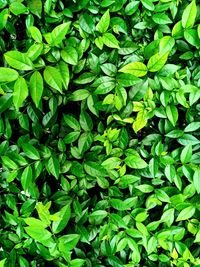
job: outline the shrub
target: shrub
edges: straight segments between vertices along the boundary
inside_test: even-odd
[[[77,0],[69,1],[45,0],[13,1],[0,0],[0,49],[2,54],[0,72],[0,122],[1,190],[0,267],[56,266],[89,267],[177,266],[181,267],[200,266],[199,250],[200,234],[200,206],[199,202],[200,184],[200,144],[199,137],[200,121],[199,117],[200,107],[200,69],[199,64],[200,50],[200,1],[150,0],[133,1],[129,0]]]

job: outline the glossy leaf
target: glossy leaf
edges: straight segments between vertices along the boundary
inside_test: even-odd
[[[43,79],[40,73],[41,72],[35,71],[32,75],[30,79],[29,87],[30,89],[30,93],[34,103],[35,103],[36,107],[38,107],[42,97],[43,91]]]
[[[147,67],[141,62],[134,62],[130,63],[120,69],[119,71],[124,73],[128,73],[132,74],[137,77],[141,77],[146,75],[148,70],[147,71]]]

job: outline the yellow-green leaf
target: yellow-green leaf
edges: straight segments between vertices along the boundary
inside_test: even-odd
[[[136,119],[134,122],[132,128],[133,126],[133,129],[135,132],[136,133],[140,130],[145,127],[147,123],[146,112],[143,110],[142,110],[138,112]]]
[[[110,22],[110,14],[108,9],[101,18],[96,26],[96,30],[102,33],[105,33],[107,30],[109,26]]]
[[[167,60],[169,52],[168,54],[168,52],[164,54],[157,53],[150,58],[148,62],[147,67],[150,72],[156,72],[158,71],[163,67]]]
[[[194,0],[185,8],[185,9],[182,16],[182,25],[185,29],[186,28],[193,26],[195,22],[197,11],[196,1]]]
[[[134,76],[139,77],[145,76],[148,70],[145,64],[141,62],[134,62],[130,63],[121,68],[119,71],[120,72],[133,74]]]

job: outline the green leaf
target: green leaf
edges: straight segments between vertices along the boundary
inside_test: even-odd
[[[150,185],[146,184],[144,184],[136,186],[137,189],[144,193],[149,193],[153,191],[154,189],[154,187]]]
[[[65,62],[61,61],[60,62],[58,66],[58,68],[60,72],[62,79],[63,86],[67,91],[68,87],[70,80],[70,75],[68,66]]]
[[[85,171],[91,176],[95,177],[99,177],[99,176],[101,177],[105,175],[105,171],[103,167],[95,162],[89,161],[85,163],[84,166]]]
[[[193,183],[196,190],[199,195],[200,193],[200,170],[198,169],[196,170],[195,171],[193,177]]]
[[[176,220],[177,221],[187,220],[189,219],[194,215],[195,211],[195,207],[191,206],[188,207],[183,209],[179,214]]]
[[[126,15],[130,16],[134,14],[138,9],[139,3],[141,2],[137,1],[130,1],[132,2],[128,3],[125,9],[125,11]]]
[[[198,130],[200,127],[200,122],[192,122],[188,124],[184,130],[184,132],[192,132]]]
[[[26,81],[23,77],[18,77],[18,78],[15,83],[14,85],[13,98],[13,102],[17,110],[21,107],[22,107],[24,101],[28,96],[28,89]]]
[[[40,155],[36,148],[30,144],[28,143],[24,144],[23,143],[22,147],[25,154],[25,155],[31,159],[35,160],[39,160],[40,159]]]
[[[50,237],[51,239],[52,234],[47,230],[42,227],[38,227],[38,225],[31,225],[33,226],[24,227],[24,229],[29,236],[30,234],[30,237],[39,242],[42,242],[48,240]]]
[[[141,1],[143,5],[146,9],[147,9],[151,11],[154,11],[155,7],[153,3],[152,2],[154,1],[148,0],[143,0]]]
[[[147,67],[150,72],[156,72],[160,70],[165,64],[167,60],[168,56],[168,52],[164,54],[157,53],[150,58],[148,62]]]
[[[30,0],[28,1],[28,5],[30,12],[31,12],[38,17],[41,18],[42,8],[42,1],[40,0]]]
[[[80,131],[81,127],[80,129],[80,125],[78,121],[72,116],[67,114],[67,115],[64,114],[63,116],[66,124],[70,127],[76,131]]]
[[[43,92],[43,79],[41,74],[37,71],[35,71],[31,76],[29,85],[31,97],[32,97],[34,104],[35,102],[36,107],[39,107],[39,104],[41,100]]]
[[[166,14],[162,13],[157,13],[153,15],[152,18],[154,22],[161,25],[170,24],[172,23],[172,21]]]
[[[9,8],[12,13],[17,16],[18,15],[23,14],[27,11],[27,7],[22,4],[23,3],[18,2],[14,2],[10,4]]]
[[[0,97],[0,112],[2,113],[6,110],[11,106],[13,101],[12,100],[12,94],[8,93]]]
[[[180,158],[182,163],[184,164],[190,162],[192,155],[192,148],[191,144],[188,144],[188,145],[184,147],[181,153]]]
[[[30,27],[29,28],[29,29],[31,36],[36,42],[41,43],[42,41],[42,35],[40,31],[37,27],[33,26],[32,26]]]
[[[60,171],[60,166],[59,161],[56,156],[51,156],[47,163],[48,169],[53,176],[58,179]]]
[[[89,222],[92,224],[98,225],[101,224],[103,219],[106,218],[108,213],[104,210],[97,210],[93,212],[89,215]]]
[[[93,123],[91,118],[87,112],[83,111],[80,113],[80,121],[79,119],[81,127],[84,131],[91,131],[93,127]]]
[[[6,52],[4,55],[6,62],[12,67],[19,70],[23,70],[26,71],[31,70],[35,67],[34,66],[31,60],[24,54],[18,51],[8,51],[10,52]]]
[[[159,52],[160,54],[164,54],[170,52],[174,46],[175,45],[175,41],[174,38],[173,38],[170,36],[166,36],[160,39],[159,48]]]
[[[9,9],[6,8],[4,9],[3,10],[0,14],[0,30],[1,30],[6,26],[8,18],[9,18]]]
[[[176,107],[177,106],[172,105],[168,105],[166,108],[166,113],[169,120],[172,124],[174,126],[175,126],[178,119],[178,111]]]
[[[147,122],[146,114],[145,110],[142,110],[138,112],[136,119],[133,124],[133,126],[132,126],[135,133],[136,133],[146,126]]]
[[[0,67],[0,83],[9,82],[11,82],[17,80],[19,76],[18,72],[12,69],[3,67]]]
[[[96,26],[96,30],[102,33],[104,33],[108,30],[110,23],[110,14],[108,9],[103,15]]]
[[[94,20],[93,20],[92,16],[88,15],[87,13],[83,13],[80,17],[79,22],[80,20],[80,26],[82,29],[84,31],[89,34],[92,34],[94,32],[95,28]]]
[[[18,167],[16,163],[7,156],[6,157],[5,155],[1,157],[4,165],[8,168],[13,169],[17,169]]]
[[[125,158],[125,163],[126,163],[128,167],[135,169],[142,169],[147,167],[148,166],[146,162],[138,155],[131,155],[133,156],[129,156]]]
[[[115,48],[119,49],[120,47],[119,48],[119,43],[115,36],[113,34],[109,33],[104,33],[103,38],[103,43],[107,46],[111,48]]]
[[[78,61],[78,55],[77,51],[74,47],[70,46],[68,46],[63,50],[61,52],[61,56],[64,61],[69,64],[73,65],[77,65]]]
[[[73,249],[74,249],[80,238],[80,235],[76,234],[67,234],[69,235],[64,235],[59,238],[58,241],[58,246],[60,251],[66,250],[69,251]]]
[[[193,26],[195,22],[197,11],[196,2],[197,1],[193,0],[185,9],[183,12],[182,16],[182,20],[181,20],[183,28],[187,28]]]
[[[64,230],[67,225],[71,215],[71,211],[70,204],[65,205],[58,213],[57,211],[56,216],[57,214],[60,218],[61,219],[57,221],[53,221],[52,226],[52,230],[54,234],[56,234]]]
[[[148,70],[146,66],[146,65],[141,62],[133,62],[131,63],[130,63],[126,65],[119,70],[119,72],[128,73],[129,73],[136,76],[137,77],[141,77],[146,75]]]
[[[72,101],[80,101],[85,99],[88,98],[89,94],[90,96],[90,92],[88,90],[84,89],[79,89],[72,93],[71,97],[70,97]]]
[[[40,220],[33,217],[27,217],[29,218],[25,218],[24,220],[27,225],[30,226],[36,227],[37,226],[39,228],[46,228],[48,226],[45,222]]]
[[[62,77],[58,69],[54,67],[49,66],[45,68],[44,73],[44,78],[47,84],[53,88],[54,89],[60,92],[61,94],[62,92]]]
[[[52,32],[51,33],[52,40],[51,45],[57,45],[61,43],[64,39],[67,33],[68,33],[70,28],[71,22],[65,22],[67,23],[63,23],[54,28]]]
[[[30,186],[31,188],[33,175],[32,173],[32,169],[31,166],[27,166],[24,170],[21,177],[21,182],[23,189],[25,192],[29,191]]]
[[[5,263],[7,259],[6,258],[0,261],[0,267],[4,267],[5,265]]]

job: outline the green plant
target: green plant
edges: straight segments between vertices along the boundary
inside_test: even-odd
[[[127,0],[77,0],[69,1],[45,0],[0,0],[0,49],[1,53],[0,82],[0,154],[1,158],[0,179],[1,188],[0,205],[1,209],[0,222],[0,267],[57,266],[79,267],[83,266],[90,267],[176,266],[181,267],[200,266],[199,248],[200,236],[200,206],[199,202],[200,184],[200,152],[199,129],[200,69],[199,65],[200,49],[200,1],[150,0],[133,1]]]

